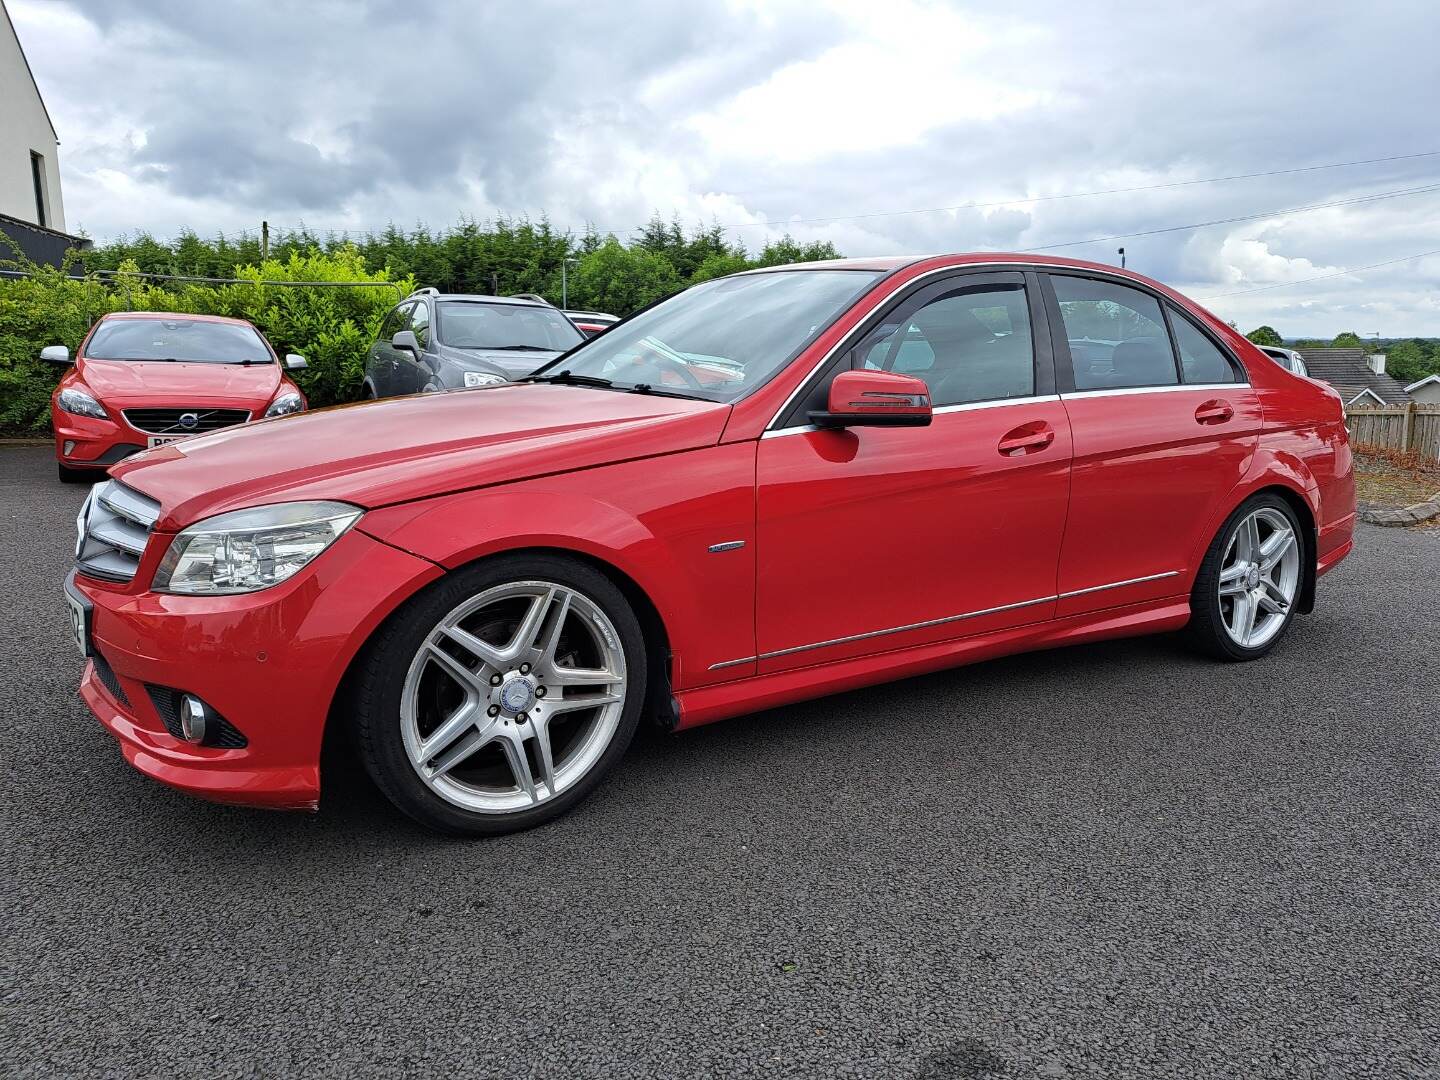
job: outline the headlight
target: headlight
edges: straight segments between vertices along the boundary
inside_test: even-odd
[[[508,381],[505,377],[498,374],[481,372],[464,372],[464,385],[468,388],[503,384]]]
[[[68,387],[60,391],[57,401],[61,409],[69,413],[97,418],[108,419],[108,414],[96,399],[90,394],[83,390],[73,387]]]
[[[291,414],[305,410],[305,400],[297,393],[288,393],[276,399],[267,409],[264,415],[266,418]]]
[[[152,588],[157,592],[197,595],[236,594],[262,590],[283,582],[317,557],[361,516],[361,509],[340,502],[296,502],[257,507],[218,515],[186,528],[176,536],[158,568]]]

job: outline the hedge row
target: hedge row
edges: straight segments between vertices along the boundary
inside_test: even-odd
[[[74,352],[94,321],[110,311],[151,310],[214,314],[246,319],[258,326],[279,353],[298,352],[309,360],[308,368],[293,375],[315,407],[356,399],[359,393],[365,355],[387,311],[415,286],[408,276],[388,285],[388,271],[370,272],[356,249],[343,247],[330,251],[291,252],[288,258],[237,268],[231,276],[248,279],[244,284],[214,285],[153,283],[140,278],[87,278],[75,281],[69,271],[13,261],[31,276],[0,278],[0,433],[29,435],[48,428],[50,395],[62,370],[37,358],[44,345],[64,344]],[[314,287],[261,284],[265,282],[316,281],[355,283],[353,287]],[[122,263],[120,270],[136,271],[135,263]]]

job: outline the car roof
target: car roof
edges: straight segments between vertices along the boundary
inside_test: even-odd
[[[457,301],[518,306],[525,306],[539,308],[549,308],[557,311],[561,310],[552,305],[524,298],[509,296],[497,296],[482,294],[436,294],[428,294],[431,299],[439,301]],[[404,298],[408,300],[415,299],[415,295]]]
[[[1001,265],[1034,266],[1043,268],[1089,270],[1146,284],[1155,284],[1152,280],[1138,273],[1109,264],[1066,257],[1021,252],[981,251],[972,252],[850,258],[786,264],[743,271],[742,275],[801,269],[859,270],[889,273],[924,264],[929,268],[961,267],[968,265]]]
[[[107,313],[99,321],[131,319],[159,319],[167,321],[188,321],[239,325],[254,328],[254,324],[247,320],[243,319],[207,314],[154,311],[127,311]]]

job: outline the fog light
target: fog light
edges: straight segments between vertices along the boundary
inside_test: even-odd
[[[72,456],[76,445],[75,440],[65,440],[63,444],[63,456],[67,457]]]
[[[193,743],[201,743],[205,740],[208,718],[208,713],[204,703],[192,695],[185,694],[181,699],[179,713],[180,726],[184,738]]]

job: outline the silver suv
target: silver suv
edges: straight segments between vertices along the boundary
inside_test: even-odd
[[[365,364],[363,396],[372,398],[492,385],[523,378],[586,338],[557,308],[528,299],[441,293],[427,288],[409,296],[387,315],[378,340],[370,347]]]

